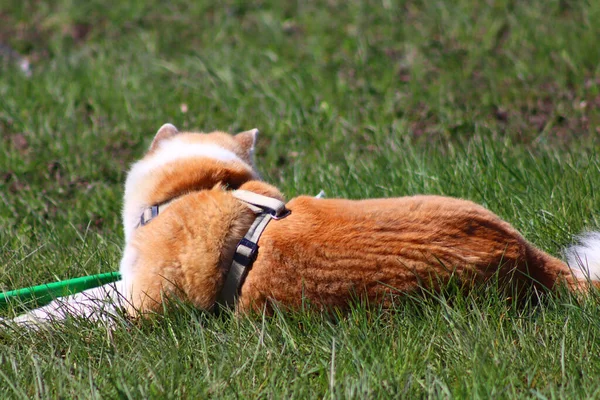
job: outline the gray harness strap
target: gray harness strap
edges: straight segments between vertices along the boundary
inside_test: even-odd
[[[233,196],[242,201],[257,214],[267,212],[271,214],[274,219],[284,218],[289,212],[285,207],[285,203],[277,199],[265,196],[252,192],[244,190],[236,190],[231,192]]]
[[[237,247],[223,286],[218,297],[218,303],[227,307],[233,306],[237,299],[242,282],[244,281],[248,271],[257,254],[258,248],[257,243],[266,226],[272,218],[270,214],[262,213],[256,217],[247,234],[240,241]]]
[[[242,284],[250,268],[256,257],[258,250],[258,241],[265,228],[272,219],[280,219],[289,215],[290,211],[285,208],[285,204],[279,200],[242,190],[232,192],[233,196],[244,202],[257,216],[253,223],[244,237],[239,242],[233,257],[232,263],[226,277],[225,282],[217,300],[219,304],[229,307],[234,305],[237,299]]]
[[[235,190],[230,193],[238,199],[244,202],[251,210],[257,214],[264,212],[268,212],[276,219],[281,218],[282,215],[285,216],[287,211],[284,203],[276,199],[245,190]],[[174,198],[163,203],[147,207],[142,212],[138,226],[144,226],[154,219],[170,205],[172,201],[176,200],[178,198]]]

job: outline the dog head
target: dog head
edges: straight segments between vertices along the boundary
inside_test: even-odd
[[[180,132],[172,124],[165,124],[158,131],[146,155],[132,166],[126,179],[123,216],[126,242],[138,225],[143,210],[151,206],[161,204],[189,192],[212,188],[219,184],[235,189],[245,182],[259,178],[253,163],[253,150],[259,130],[255,129],[232,135],[222,132],[202,133]]]

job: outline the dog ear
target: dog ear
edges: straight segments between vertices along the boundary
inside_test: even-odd
[[[234,138],[246,153],[251,155],[253,153],[255,145],[259,132],[257,128],[235,134]]]
[[[169,123],[165,123],[167,124],[162,125],[156,134],[154,138],[150,147],[150,150],[153,150],[157,148],[160,142],[164,140],[172,137],[180,133],[175,126]]]

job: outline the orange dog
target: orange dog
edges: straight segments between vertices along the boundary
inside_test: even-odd
[[[182,133],[167,123],[158,132],[147,155],[132,167],[126,182],[124,214],[126,244],[121,266],[122,282],[91,290],[19,317],[21,321],[38,321],[72,314],[90,316],[98,309],[98,300],[110,300],[108,312],[123,306],[129,313],[160,311],[164,296],[176,296],[201,309],[211,310],[218,303],[235,304],[239,311],[260,310],[274,302],[289,308],[299,307],[304,300],[323,308],[347,306],[353,297],[360,296],[372,302],[388,300],[390,293],[414,291],[423,286],[433,288],[455,275],[467,286],[495,277],[519,290],[530,288],[553,289],[562,283],[572,290],[585,290],[590,280],[598,281],[600,273],[600,234],[590,234],[568,252],[570,266],[531,245],[512,226],[481,206],[465,200],[436,196],[421,196],[355,201],[300,196],[283,205],[283,195],[275,188],[259,180],[252,163],[252,156],[257,130],[245,132],[233,136],[220,132],[206,134]],[[256,221],[261,221],[263,230],[256,233]],[[257,220],[257,214],[268,221]]]

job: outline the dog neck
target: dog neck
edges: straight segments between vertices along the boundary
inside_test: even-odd
[[[286,209],[285,203],[277,199],[246,190],[232,190],[231,195],[248,207],[256,215],[253,222],[243,238],[238,243],[232,255],[222,254],[222,259],[227,260],[223,266],[228,267],[223,285],[217,297],[217,303],[224,306],[230,307],[235,305],[245,278],[255,259],[258,251],[258,241],[265,228],[272,219],[278,220],[289,215],[290,211]],[[158,216],[176,200],[184,196],[179,196],[159,204],[153,205],[144,209],[140,217],[138,227],[147,225]],[[223,250],[227,252],[228,248]]]

